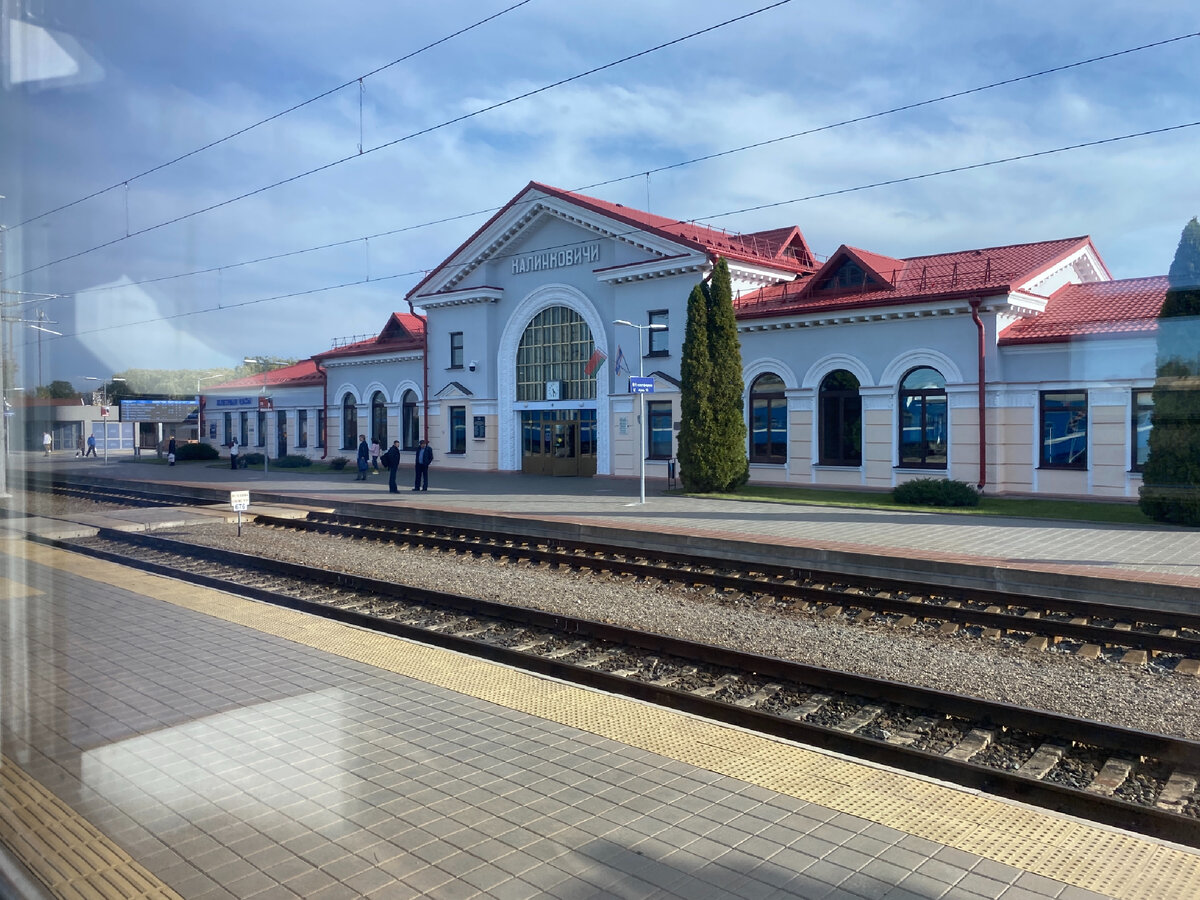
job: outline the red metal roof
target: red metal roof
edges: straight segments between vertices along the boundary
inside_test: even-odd
[[[267,371],[265,374],[257,374],[205,387],[202,393],[218,390],[249,388],[261,388],[265,384],[269,387],[296,387],[322,383],[322,377],[313,359],[308,359],[291,365]]]
[[[865,307],[907,304],[917,300],[986,295],[1011,291],[1034,276],[1090,245],[1090,238],[1084,236],[1064,239],[898,259],[843,245],[814,275],[801,281],[772,285],[742,296],[734,302],[739,319]],[[818,289],[847,259],[854,259],[889,284],[881,289],[875,286]]]
[[[1157,316],[1162,307],[1169,284],[1166,275],[1141,278],[1065,285],[1050,296],[1043,314],[1013,323],[1000,334],[998,344],[1003,345],[1064,342],[1081,337],[1100,335],[1131,335],[1151,333],[1157,329]]]
[[[377,336],[336,347],[313,356],[313,360],[321,362],[334,358],[369,354],[393,350],[414,349],[422,349],[424,345],[425,322],[423,318],[410,313],[393,312]]]

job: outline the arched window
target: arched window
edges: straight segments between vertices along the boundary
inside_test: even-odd
[[[948,429],[948,408],[944,377],[933,368],[920,367],[910,371],[901,382],[899,397],[900,416],[899,420],[900,466],[945,469],[947,465]]]
[[[353,394],[347,393],[344,397],[342,403],[342,449],[351,450],[356,449],[358,436],[357,407]]]
[[[768,373],[757,377],[751,385],[750,396],[751,441],[750,452],[750,461],[756,463],[785,464],[787,455],[787,408],[783,381],[778,375]]]
[[[373,394],[371,401],[371,432],[368,440],[378,441],[382,447],[388,445],[386,396],[378,391]]]
[[[413,390],[406,390],[402,398],[401,437],[402,447],[407,450],[415,450],[420,440],[420,422],[418,412],[417,396]]]
[[[591,400],[596,398],[596,376],[584,370],[595,348],[589,326],[577,312],[566,307],[556,306],[544,310],[535,316],[522,335],[516,358],[516,400],[521,401],[537,401],[553,399]],[[549,390],[559,396],[547,396],[548,385],[554,385]]]
[[[835,370],[824,377],[819,388],[819,464],[831,466],[859,466],[862,462],[862,406],[858,379],[848,370]]]

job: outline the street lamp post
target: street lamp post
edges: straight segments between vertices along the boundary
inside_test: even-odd
[[[101,382],[101,401],[104,447],[104,465],[107,465],[108,457],[108,432],[107,428],[108,410],[107,385],[101,378],[92,376],[85,376],[85,380]],[[113,383],[120,382],[126,382],[125,378],[114,376],[108,380]]]
[[[266,409],[260,399],[260,407],[263,411],[263,426],[261,430],[261,438],[264,450],[264,475],[269,475],[269,448],[267,444],[267,422]],[[263,383],[261,394],[265,399],[267,390],[267,374],[266,361],[255,358],[243,358],[243,364],[256,364],[262,366]]]
[[[640,469],[640,503],[645,504],[645,391],[639,391],[639,398],[640,404],[638,417]],[[625,326],[637,329],[639,341],[639,377],[644,377],[644,353],[642,349],[642,332],[647,331],[665,330],[667,326],[661,323],[653,323],[645,325],[638,325],[626,320],[614,320],[612,324]]]

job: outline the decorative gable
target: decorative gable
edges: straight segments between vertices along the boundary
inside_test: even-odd
[[[894,289],[896,277],[905,268],[903,261],[854,249],[843,245],[812,278],[810,292],[815,293],[890,290]]]

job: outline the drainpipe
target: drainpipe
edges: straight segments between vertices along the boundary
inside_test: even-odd
[[[985,328],[979,316],[980,299],[969,300],[971,311],[971,315],[978,332],[978,347],[977,351],[978,363],[978,427],[979,471],[977,489],[982,493],[986,484],[987,447],[986,438],[985,370]]]
[[[411,315],[419,319],[423,324],[423,396],[422,401],[423,421],[421,439],[429,440],[428,411],[429,376],[428,359],[428,322],[427,317],[416,313],[411,299],[407,299]]]
[[[328,442],[327,438],[328,426],[327,378],[327,372],[320,363],[314,360],[317,369],[320,373],[322,377],[323,398],[322,407],[323,413],[322,420],[325,424],[325,429],[326,433],[323,437],[323,452],[321,458],[323,460],[327,458],[328,452]]]

